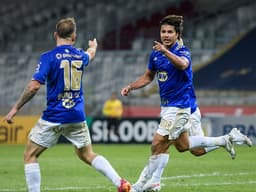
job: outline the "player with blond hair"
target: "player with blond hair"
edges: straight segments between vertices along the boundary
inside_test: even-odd
[[[40,192],[41,178],[41,174],[38,159],[43,152],[57,143],[58,139],[62,135],[73,144],[77,155],[83,162],[90,165],[109,179],[117,188],[118,192],[129,192],[131,187],[129,182],[121,178],[106,158],[94,152],[92,146],[88,127],[86,121],[86,116],[84,108],[84,100],[82,84],[82,78],[84,73],[84,69],[95,56],[97,48],[97,43],[96,38],[88,42],[89,48],[85,51],[74,47],[76,39],[76,24],[74,18],[66,18],[58,21],[56,25],[56,32],[54,32],[54,37],[56,41],[56,48],[42,54],[35,72],[31,81],[29,82],[21,96],[4,118],[8,123],[12,123],[13,118],[23,106],[34,97],[43,84],[47,83],[47,106],[38,122],[30,131],[24,153],[24,164],[26,181],[29,192]]]

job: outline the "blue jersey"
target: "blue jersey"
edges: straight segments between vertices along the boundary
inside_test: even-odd
[[[181,108],[186,108],[190,107],[190,93],[192,86],[192,80],[193,76],[191,63],[191,59],[190,52],[187,47],[179,45],[177,42],[168,50],[179,57],[186,57],[189,62],[189,66],[185,70],[181,70],[175,67],[167,57],[163,53],[159,51],[153,50],[150,56],[148,67],[148,69],[156,72],[159,86],[160,97],[161,101],[161,106],[171,106]]]
[[[82,83],[82,79],[84,67],[88,65],[89,61],[89,55],[82,50],[76,48],[70,45],[63,45],[61,46],[57,46],[56,48],[41,55],[39,63],[37,68],[33,76],[33,79],[38,81],[42,84],[47,84],[47,108],[43,112],[42,119],[52,122],[59,123],[73,123],[80,122],[84,121],[86,117],[84,107],[84,101]]]

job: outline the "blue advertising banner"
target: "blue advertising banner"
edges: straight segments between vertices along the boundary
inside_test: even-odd
[[[207,129],[208,136],[218,136],[228,134],[231,130],[231,129],[235,127],[239,129],[241,132],[242,133],[246,135],[252,140],[255,145],[256,143],[256,118],[253,116],[244,116],[234,117],[230,116],[228,117],[211,117],[207,118],[208,120],[202,126]]]

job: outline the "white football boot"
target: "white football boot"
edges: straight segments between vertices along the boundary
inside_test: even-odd
[[[240,132],[239,129],[235,128],[233,128],[229,134],[231,138],[231,142],[238,144],[245,144],[249,146],[250,148],[252,145],[252,141],[245,135]]]
[[[133,184],[131,188],[131,191],[129,192],[143,192],[143,186],[145,185],[139,182],[138,182],[134,184]]]
[[[143,192],[142,187],[139,186],[134,184],[134,186],[133,184],[130,192]]]
[[[159,192],[161,189],[161,184],[159,183],[153,183],[150,181],[146,183],[143,188],[143,192]]]
[[[235,159],[236,155],[236,153],[232,142],[231,141],[231,136],[230,135],[226,135],[222,137],[225,139],[226,145],[223,147],[227,150],[226,151],[230,153],[232,159]]]

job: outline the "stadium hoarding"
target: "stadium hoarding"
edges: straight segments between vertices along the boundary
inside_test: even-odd
[[[89,124],[91,136],[93,143],[149,143],[152,141],[154,133],[158,126],[160,118],[125,118],[120,120],[120,123],[118,129],[119,133],[119,137],[112,131],[109,132],[108,127],[108,123],[107,119],[103,118],[93,118],[90,124]]]
[[[251,139],[254,144],[256,144],[256,120],[255,116],[241,116],[237,117],[231,116],[227,116],[229,117],[214,117],[204,118],[204,120],[202,120],[202,125],[206,131],[208,136],[218,136],[228,134],[231,130],[231,129],[235,127],[239,129],[242,133],[246,135]]]
[[[119,129],[119,133],[120,137],[112,133],[108,136],[107,119],[103,118],[98,118],[88,117],[87,121],[89,126],[92,140],[93,143],[151,143],[154,134],[159,122],[160,118],[124,118],[120,120]],[[253,143],[256,144],[256,120],[255,116],[244,116],[234,117],[231,116],[227,117],[206,117],[202,118],[202,126],[207,136],[218,136],[228,134],[233,127],[239,128],[241,132],[245,134],[252,139]],[[8,124],[4,122],[0,122],[0,144],[25,144],[26,142],[27,136],[30,130],[35,124],[40,116],[18,116],[14,118],[14,124]],[[64,137],[60,137],[59,143],[69,143]],[[4,118],[0,116],[1,119]]]
[[[108,134],[107,123],[107,119],[101,118],[93,118],[89,126],[93,143],[151,143],[154,133],[158,126],[160,118],[125,118],[120,120],[119,131],[120,137],[118,137],[113,133]],[[229,116],[231,117],[208,117],[202,118],[202,127],[204,131],[206,136],[218,136],[228,134],[232,128],[237,127],[241,132],[245,134],[252,139],[253,143],[256,144],[256,120],[254,116],[245,116],[235,117]]]
[[[0,144],[25,144],[27,140],[27,136],[30,130],[36,123],[39,117],[40,116],[17,116],[14,118],[14,122],[12,124],[8,124],[5,122],[0,122]],[[4,117],[0,116],[1,119]]]

